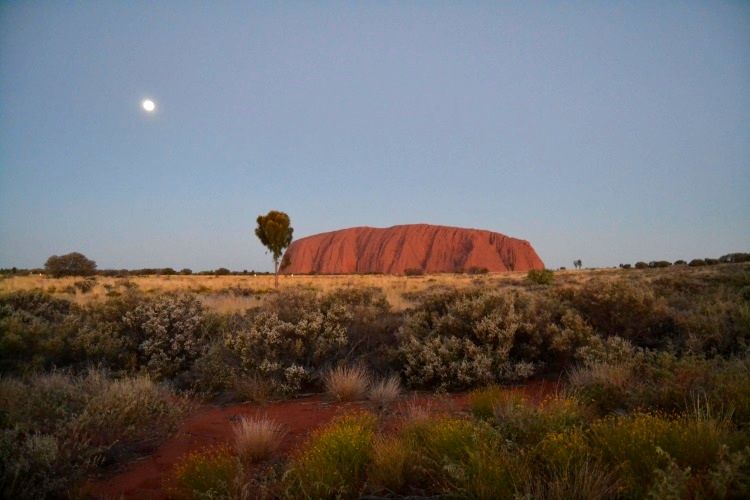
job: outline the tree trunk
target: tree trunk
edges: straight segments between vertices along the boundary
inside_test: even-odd
[[[278,269],[279,265],[278,260],[274,260],[275,268],[275,288],[278,288]]]

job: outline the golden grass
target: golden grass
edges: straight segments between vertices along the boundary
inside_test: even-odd
[[[368,396],[369,399],[382,407],[384,407],[392,403],[398,399],[402,392],[402,389],[399,377],[394,375],[375,383],[370,389]]]
[[[243,417],[238,423],[233,426],[233,432],[235,440],[235,448],[241,460],[245,463],[255,463],[267,459],[278,449],[286,434],[286,432],[279,423],[264,417],[257,417],[249,418]]]
[[[339,401],[354,401],[364,399],[370,384],[370,376],[364,368],[358,366],[352,367],[346,367],[342,366],[329,371],[324,377],[324,383],[327,393]]]
[[[208,308],[216,312],[240,312],[250,307],[261,305],[269,293],[274,293],[274,276],[261,275],[213,276],[209,275],[137,276],[122,278],[96,276],[93,289],[85,294],[76,289],[74,284],[84,278],[77,277],[52,278],[41,275],[0,277],[0,294],[23,290],[42,290],[81,304],[104,300],[109,296],[123,293],[130,285],[148,294],[171,293],[196,293]],[[453,274],[447,273],[410,277],[394,275],[281,275],[279,281],[280,290],[300,288],[314,290],[323,293],[342,288],[376,287],[382,289],[391,306],[396,310],[403,310],[411,305],[404,297],[403,293],[416,292],[435,286],[462,288],[478,283],[494,286],[516,286],[526,284],[526,272],[506,272],[481,275]],[[678,266],[661,269],[633,270],[607,269],[555,271],[555,286],[567,285],[580,286],[591,280],[612,280],[630,276],[634,279],[649,281],[668,275],[692,274],[701,277],[712,273],[737,272],[725,266],[747,266],[740,263],[698,268]]]

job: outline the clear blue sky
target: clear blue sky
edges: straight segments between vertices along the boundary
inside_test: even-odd
[[[548,267],[570,266],[576,257],[591,267],[643,260],[703,257],[750,250],[750,2],[267,2],[29,2],[0,4],[0,267],[40,267],[49,255],[81,251],[104,268],[141,267],[272,269],[271,260],[253,234],[256,216],[275,208],[290,213],[297,237],[352,226],[384,226],[421,222],[489,229],[531,241]],[[146,96],[157,101],[157,113],[148,116],[139,106]]]

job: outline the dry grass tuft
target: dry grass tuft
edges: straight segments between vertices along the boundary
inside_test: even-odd
[[[241,460],[246,463],[255,463],[267,459],[278,449],[286,434],[286,432],[279,423],[264,417],[259,417],[247,418],[243,417],[238,424],[233,425],[233,429],[235,440],[235,448]]]
[[[249,376],[251,377],[239,378],[232,383],[232,388],[237,398],[242,401],[248,401],[260,404],[266,404],[273,394],[274,390],[272,383],[270,381],[257,376]]]
[[[325,375],[324,380],[326,391],[332,396],[339,401],[353,401],[360,400],[365,398],[370,381],[370,376],[364,368],[358,366],[352,367],[347,367],[341,366],[330,371]]]
[[[400,381],[398,377],[394,375],[386,379],[381,380],[372,386],[369,392],[369,399],[382,407],[384,407],[396,401],[401,394],[402,390]]]

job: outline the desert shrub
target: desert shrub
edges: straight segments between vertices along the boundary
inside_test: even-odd
[[[16,426],[25,431],[43,433],[51,433],[63,426],[75,416],[82,411],[91,395],[86,385],[86,380],[60,372],[34,375],[21,379],[5,377],[0,380],[0,408],[6,424],[11,427]]]
[[[239,361],[237,355],[226,347],[221,339],[211,341],[207,348],[192,364],[189,371],[180,376],[181,385],[188,387],[201,394],[209,396],[225,393],[235,388],[237,384],[244,382],[248,378],[239,375]]]
[[[139,349],[141,339],[138,332],[126,319],[140,306],[148,302],[148,299],[134,290],[126,287],[125,293],[109,297],[101,303],[93,303],[81,308],[75,319],[73,330],[69,340],[74,359],[80,364],[104,365],[115,371],[135,372],[140,369],[141,359]]]
[[[90,278],[74,282],[74,287],[78,290],[83,294],[90,292],[96,284],[96,278]]]
[[[421,268],[408,268],[404,270],[404,275],[407,276],[421,276],[425,274],[423,269]]]
[[[305,385],[319,383],[330,368],[353,359],[360,359],[363,365],[389,367],[386,350],[393,344],[393,319],[388,312],[388,306],[381,291],[373,289],[335,291],[320,298],[312,291],[283,292],[270,299],[264,310],[250,312],[237,327],[231,328],[225,335],[225,345],[239,356],[242,370],[249,375],[257,375],[274,383],[280,392],[290,393],[299,391]]]
[[[580,347],[576,353],[576,357],[586,366],[591,366],[595,364],[607,364],[634,363],[643,357],[643,350],[635,347],[627,340],[615,335],[610,337],[604,338],[597,336],[591,336],[587,344]]]
[[[0,296],[0,372],[26,371],[69,363],[71,354],[68,340],[72,326],[71,320],[77,312],[78,308],[66,300],[54,298],[50,295],[37,291],[20,291]]]
[[[467,420],[447,417],[424,417],[407,421],[397,436],[377,442],[368,481],[375,492],[387,491],[392,494],[414,494],[418,495],[443,494],[461,498],[490,498],[512,496],[515,482],[526,472],[522,458],[506,449],[495,433],[487,427]]]
[[[100,393],[93,395],[82,411],[73,422],[73,426],[89,439],[92,444],[106,447],[106,458],[112,459],[151,449],[160,441],[174,430],[177,424],[186,413],[189,407],[188,401],[177,396],[165,387],[156,384],[145,376],[109,381]]]
[[[648,267],[651,268],[664,268],[669,267],[673,264],[668,261],[662,261],[653,261],[649,262]]]
[[[715,356],[719,355],[724,356],[746,352],[750,347],[750,304],[725,289],[712,294],[706,292],[699,298],[693,300],[689,308],[680,309],[676,315],[676,325],[680,332],[680,345],[686,351],[693,354]]]
[[[705,266],[706,264],[705,260],[703,259],[693,259],[689,261],[688,266],[692,267],[696,267]]]
[[[488,274],[489,272],[488,268],[485,267],[471,266],[466,271],[467,274],[473,275]]]
[[[576,399],[560,396],[550,396],[537,405],[528,400],[523,394],[512,390],[504,390],[496,388],[489,388],[483,392],[479,391],[471,400],[471,406],[474,414],[489,421],[505,438],[517,444],[526,445],[532,445],[538,443],[549,433],[558,432],[583,424],[586,419],[586,412]]]
[[[193,361],[201,355],[207,347],[204,328],[204,308],[198,299],[190,295],[163,296],[139,305],[135,309],[124,316],[123,321],[134,333],[140,341],[138,348],[139,354],[148,370],[152,375],[159,379],[168,378],[188,369]]]
[[[675,415],[698,404],[707,404],[724,412],[738,425],[743,427],[750,422],[750,364],[747,357],[726,360],[719,358],[707,359],[693,356],[679,357],[669,353],[648,352],[633,361],[606,362],[577,367],[569,372],[569,390],[578,398],[604,414],[614,411],[645,409],[661,410]]]
[[[515,337],[525,318],[519,313],[514,295],[476,291],[465,292],[451,291],[424,298],[422,304],[406,317],[400,332],[404,374],[411,385],[425,386],[436,385],[443,387],[463,387],[494,381],[496,377],[511,379],[527,376],[534,371],[530,364],[510,359],[510,352],[514,345]]]
[[[365,369],[359,366],[351,367],[341,366],[329,371],[324,377],[324,383],[327,393],[338,401],[352,401],[364,399],[370,384],[370,376]]]
[[[16,427],[0,429],[0,494],[3,498],[24,499],[53,498],[63,498],[72,496],[75,492],[77,483],[91,471],[98,463],[96,452],[78,435],[70,433],[62,433],[50,434],[25,432]]]
[[[485,437],[486,430],[477,426],[468,420],[445,417],[436,417],[409,421],[401,432],[400,437],[406,442],[411,454],[408,465],[408,475],[411,485],[423,488],[429,491],[438,493],[447,488],[450,480],[445,475],[446,470],[466,462],[471,452],[476,449],[478,443]]]
[[[249,418],[242,417],[238,423],[233,426],[234,442],[237,453],[241,460],[246,463],[253,463],[267,459],[277,450],[283,440],[286,433],[280,424],[270,419],[261,417]]]
[[[525,487],[524,491],[526,498],[540,498],[552,500],[618,498],[621,490],[620,482],[616,471],[599,461],[585,458],[575,463],[565,463],[550,469],[542,473],[538,473],[531,477]]]
[[[634,496],[643,496],[654,482],[657,471],[666,469],[672,459],[679,468],[689,467],[693,474],[706,473],[721,455],[724,446],[732,442],[732,433],[727,421],[711,417],[704,414],[695,414],[672,418],[654,414],[642,413],[624,417],[609,417],[593,423],[590,432],[592,445],[607,463],[618,468],[626,490]]]
[[[436,386],[446,388],[459,388],[495,382],[523,379],[545,366],[555,366],[569,362],[580,345],[585,345],[593,331],[576,313],[548,294],[532,294],[526,291],[473,288],[465,290],[433,291],[418,297],[419,304],[407,314],[399,333],[403,370],[406,380],[412,386]]]
[[[401,383],[399,377],[394,375],[380,380],[371,385],[368,395],[368,399],[369,399],[377,404],[381,407],[385,407],[398,399],[402,392]]]
[[[120,456],[126,451],[139,451],[146,441],[152,445],[168,433],[184,411],[185,403],[166,389],[155,386],[145,379],[110,380],[105,372],[92,370],[81,376],[59,372],[29,376],[21,379],[0,378],[0,423],[2,427],[0,446],[9,450],[0,466],[0,487],[7,493],[6,498],[57,496],[64,494],[72,484],[102,462]]]
[[[540,285],[548,285],[553,283],[554,279],[554,272],[550,270],[546,269],[533,269],[528,271],[527,275],[527,279],[531,282]]]
[[[261,404],[265,404],[271,397],[275,395],[276,386],[273,382],[256,375],[238,376],[233,380],[231,387],[231,391],[234,395],[235,399],[239,401],[247,401]]]
[[[405,441],[397,437],[386,438],[380,437],[374,443],[372,461],[368,469],[367,478],[369,487],[376,492],[396,492],[403,491],[410,479],[408,472],[412,452]]]
[[[600,413],[604,414],[631,406],[631,396],[639,382],[635,375],[633,364],[627,363],[608,363],[594,363],[587,366],[582,366],[572,369],[568,377],[570,386],[569,390],[579,399],[597,409]]]
[[[648,264],[647,263],[642,261],[639,261],[635,263],[634,266],[636,269],[646,269],[648,268]]]
[[[594,280],[583,285],[578,289],[567,288],[560,293],[562,299],[570,302],[582,315],[588,324],[592,326],[596,332],[605,337],[616,335],[624,338],[637,346],[655,348],[664,347],[674,340],[676,333],[674,319],[665,300],[658,298],[651,288],[623,280],[602,282]]]
[[[172,498],[189,500],[215,498],[232,498],[238,487],[238,482],[240,474],[240,464],[229,448],[218,446],[190,453],[178,462],[165,482],[166,490]]]
[[[364,485],[367,467],[371,460],[376,421],[374,417],[368,414],[350,414],[338,418],[328,425],[313,434],[309,441],[302,446],[292,462],[286,477],[288,494],[294,498],[357,498],[362,490]]]

